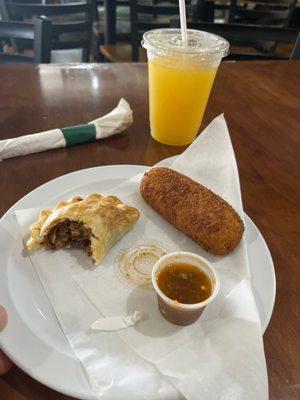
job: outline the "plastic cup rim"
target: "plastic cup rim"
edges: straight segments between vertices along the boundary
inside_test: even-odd
[[[214,300],[219,292],[220,286],[220,281],[219,277],[217,273],[210,263],[206,259],[202,257],[197,254],[189,252],[180,252],[175,252],[169,253],[160,258],[155,264],[153,268],[151,277],[152,283],[156,293],[166,302],[171,305],[183,309],[192,310],[199,309],[204,307]],[[169,258],[175,257],[180,256],[191,257],[191,264],[195,266],[200,269],[202,268],[193,263],[193,259],[197,259],[206,265],[211,271],[214,277],[215,281],[212,294],[205,300],[199,303],[189,304],[182,303],[172,300],[161,291],[157,283],[156,277],[156,273],[158,268],[162,262]]]
[[[187,32],[197,34],[195,35],[204,34],[207,36],[212,36],[220,40],[220,45],[223,44],[221,48],[201,49],[202,48],[184,46],[180,47],[172,46],[165,43],[159,42],[155,43],[151,42],[148,37],[150,33],[158,33],[163,31],[171,33],[173,32],[179,35],[180,33],[180,28],[156,28],[158,29],[147,30],[143,35],[142,41],[142,45],[145,49],[151,53],[155,54],[161,51],[174,55],[184,54],[204,60],[211,60],[218,59],[220,60],[224,57],[229,54],[229,50],[230,44],[226,39],[216,34],[211,33],[206,31],[193,29],[188,29]]]

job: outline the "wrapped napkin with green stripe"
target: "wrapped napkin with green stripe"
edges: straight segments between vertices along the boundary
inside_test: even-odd
[[[133,121],[132,111],[127,101],[122,98],[119,102],[118,106],[108,114],[102,117],[83,125],[72,126],[23,136],[11,139],[0,140],[0,160],[44,151],[64,147],[90,142],[110,136],[121,132],[131,125]]]

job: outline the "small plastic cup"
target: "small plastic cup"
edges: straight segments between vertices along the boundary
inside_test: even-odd
[[[207,32],[187,29],[188,46],[182,44],[181,29],[154,29],[143,34],[142,46],[147,50],[148,64],[150,128],[152,137],[159,142],[168,145],[182,146],[191,143],[197,135],[220,61],[229,51],[229,43],[221,37]]]
[[[196,254],[187,252],[176,252],[167,254],[159,259],[154,266],[152,273],[152,283],[157,295],[159,309],[163,317],[173,324],[180,325],[189,325],[195,322],[203,312],[206,306],[213,301],[219,292],[220,284],[219,278],[216,272],[208,261]],[[212,284],[212,291],[211,296],[202,302],[194,304],[183,304],[169,298],[161,291],[158,285],[157,280],[158,275],[168,264],[184,263],[189,264],[197,267],[202,271],[207,274]]]

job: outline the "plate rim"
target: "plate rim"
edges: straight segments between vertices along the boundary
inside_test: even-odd
[[[244,210],[244,215],[247,222],[251,224],[257,231],[259,235],[260,239],[263,244],[265,251],[265,253],[271,262],[273,268],[272,269],[272,277],[274,289],[272,300],[271,312],[270,313],[266,318],[263,325],[261,325],[262,331],[262,335],[264,335],[268,327],[273,314],[275,303],[276,298],[277,286],[276,276],[274,264],[271,253],[267,244],[264,238],[264,237],[254,222],[248,215]],[[251,283],[251,273],[250,275],[250,285]]]
[[[135,164],[114,164],[110,165],[103,165],[81,169],[64,174],[50,180],[36,187],[22,197],[9,208],[0,218],[0,224],[2,220],[15,210],[21,202],[28,198],[36,191],[46,186],[60,181],[66,177],[70,178],[72,176],[83,172],[88,173],[88,171],[99,169],[115,169],[128,168],[133,169],[140,168],[144,170],[152,167],[150,166]],[[48,387],[61,393],[67,395],[80,399],[84,397],[93,400],[97,398],[91,394],[89,395],[83,392],[79,393],[78,391],[71,388],[67,390],[59,384],[49,382],[46,377],[42,374],[41,375],[28,367],[18,359],[8,350],[6,348],[0,334],[0,340],[1,348],[13,362],[17,366],[34,379]],[[272,299],[272,305],[270,314],[266,316],[266,318],[262,327],[262,334],[264,334],[268,326],[273,313],[276,295],[276,278],[273,260],[267,244],[259,229],[249,216],[248,216],[244,210],[244,215],[250,224],[252,224],[257,231],[264,246],[266,254],[272,265],[272,274],[274,285],[274,289]],[[74,359],[77,359],[74,354]],[[133,173],[140,173],[136,171]],[[251,276],[250,278],[250,284],[251,282]],[[80,363],[80,360],[76,360]],[[177,156],[169,158],[174,158]]]

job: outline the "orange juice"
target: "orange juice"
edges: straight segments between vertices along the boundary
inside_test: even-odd
[[[194,140],[198,132],[214,80],[217,69],[203,63],[187,61],[171,61],[161,58],[155,58],[149,61],[149,85],[150,119],[151,135],[158,141],[165,144],[176,145],[186,145]]]
[[[151,134],[153,138],[162,143],[170,145],[187,145],[195,139],[199,129],[218,67],[222,58],[229,53],[229,44],[225,39],[207,32],[187,29],[187,41],[183,42],[180,29],[154,29],[143,34],[142,46],[147,50],[148,62],[149,85],[150,121]]]

